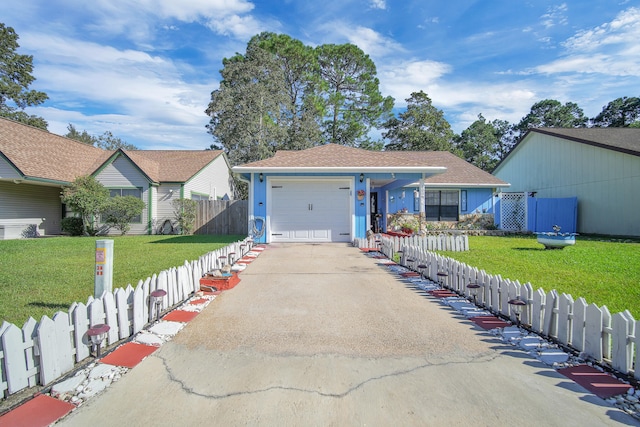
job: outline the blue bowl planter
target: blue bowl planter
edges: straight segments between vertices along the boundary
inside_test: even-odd
[[[578,233],[569,233],[547,232],[541,232],[537,234],[537,241],[545,246],[545,249],[561,249],[566,246],[570,246],[575,244],[575,237]]]

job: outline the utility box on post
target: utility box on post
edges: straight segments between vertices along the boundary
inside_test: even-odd
[[[114,246],[114,240],[96,240],[95,261],[94,298],[99,298],[105,291],[110,292],[112,291],[112,287]]]

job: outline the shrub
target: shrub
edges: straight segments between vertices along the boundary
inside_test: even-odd
[[[83,234],[83,223],[82,218],[76,217],[67,217],[62,219],[61,224],[61,228],[63,232],[67,233],[72,236],[79,236]]]
[[[197,208],[198,202],[190,199],[177,199],[172,201],[172,203],[174,210],[174,214],[180,230],[180,234],[187,235],[192,234],[195,226]]]
[[[118,196],[109,200],[102,212],[102,216],[103,220],[109,227],[113,227],[121,231],[121,235],[125,235],[131,228],[130,224],[135,218],[140,216],[145,206],[144,202],[139,198],[132,196]]]

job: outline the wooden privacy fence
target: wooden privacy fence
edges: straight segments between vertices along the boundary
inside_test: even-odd
[[[378,239],[373,236],[368,238],[358,238],[354,240],[354,245],[359,248],[377,248],[376,240],[390,247],[393,252],[398,252],[402,246],[412,246],[417,247],[423,250],[434,251],[452,251],[456,252],[469,250],[468,235],[463,235],[442,234],[438,235],[433,235],[404,237],[383,235]]]
[[[416,246],[403,246],[400,263],[414,270],[421,272],[434,281],[440,281],[443,286],[452,290],[461,295],[472,298],[467,285],[471,283],[482,285],[476,297],[477,304],[495,314],[505,316],[515,321],[515,313],[507,301],[518,298],[528,303],[521,316],[522,323],[529,325],[532,331],[544,337],[549,338],[579,353],[585,358],[610,367],[619,372],[640,379],[640,369],[634,369],[640,362],[640,352],[634,351],[640,343],[640,338],[636,334],[637,323],[628,310],[612,315],[606,306],[600,307],[594,304],[587,304],[585,299],[580,297],[576,300],[570,295],[552,290],[546,293],[542,288],[534,289],[530,283],[521,284],[517,281],[505,280],[499,275],[491,275],[450,258],[426,251]],[[383,252],[392,259],[393,249],[390,242],[383,242]],[[437,272],[446,272],[447,276],[443,278],[437,276]]]
[[[139,282],[136,287],[119,288],[112,292],[106,292],[99,298],[89,297],[87,304],[73,303],[68,312],[58,312],[51,318],[44,315],[39,323],[31,317],[21,329],[5,321],[0,327],[0,394],[4,398],[28,387],[39,385],[46,386],[73,369],[75,365],[90,356],[90,341],[86,333],[90,327],[97,324],[106,324],[110,326],[105,345],[111,346],[136,334],[154,319],[153,306],[150,310],[150,293],[157,289],[163,289],[168,293],[162,301],[162,311],[188,300],[199,288],[199,280],[208,271],[219,266],[220,259],[234,252],[237,259],[250,250],[252,243],[245,239],[204,255],[197,260],[165,271]]]
[[[206,201],[199,201],[196,216],[194,234],[219,235],[248,235],[248,201],[244,200],[214,200]]]

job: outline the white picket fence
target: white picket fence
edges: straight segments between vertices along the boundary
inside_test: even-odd
[[[433,235],[402,237],[397,236],[379,235],[376,239],[376,235],[366,238],[355,238],[353,244],[359,248],[377,248],[377,241],[383,241],[392,246],[394,252],[398,252],[402,246],[413,246],[429,251],[449,251],[460,252],[469,250],[468,236],[463,234],[456,235],[450,234],[442,234],[438,235]]]
[[[186,262],[181,266],[172,268],[139,282],[135,289],[130,284],[125,288],[119,288],[112,292],[106,292],[99,298],[89,297],[87,304],[73,303],[68,312],[57,312],[52,319],[44,315],[39,323],[31,318],[20,328],[5,321],[0,327],[0,394],[3,399],[21,390],[38,385],[46,386],[73,369],[75,365],[90,356],[90,351],[87,330],[95,324],[106,324],[110,326],[105,345],[111,346],[136,334],[154,319],[154,312],[150,305],[150,293],[157,289],[162,289],[168,292],[161,305],[163,311],[187,300],[199,289],[199,280],[206,272],[219,267],[233,251],[236,261],[249,251],[252,243],[248,238],[202,256],[196,261]]]
[[[588,304],[584,298],[580,297],[575,300],[572,296],[564,293],[558,294],[556,290],[546,292],[540,288],[536,289],[529,283],[521,284],[516,280],[503,279],[500,275],[492,275],[448,257],[444,257],[416,246],[402,246],[400,264],[422,273],[427,277],[436,282],[440,281],[443,286],[469,298],[473,297],[466,285],[474,282],[482,286],[476,297],[477,304],[495,314],[505,316],[515,321],[515,313],[507,301],[518,298],[527,303],[526,308],[521,315],[521,322],[530,326],[531,330],[542,337],[549,338],[581,354],[584,358],[612,368],[616,371],[640,379],[640,370],[634,369],[640,362],[640,352],[634,351],[640,343],[640,336],[636,336],[637,323],[628,310],[611,315],[607,307]],[[394,250],[394,243],[383,239],[382,249],[386,256],[393,260]],[[446,272],[447,276],[438,277],[437,272]]]

